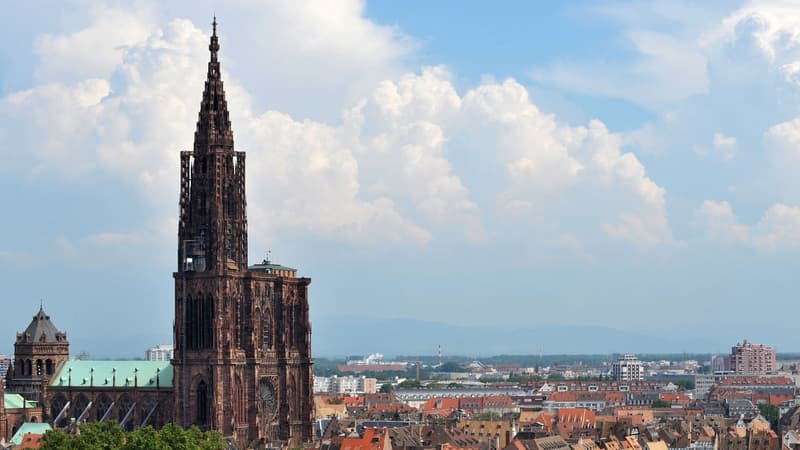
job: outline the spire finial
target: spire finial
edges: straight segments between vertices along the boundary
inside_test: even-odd
[[[216,32],[216,28],[217,24],[216,20],[216,16],[214,14],[212,24],[212,35],[210,39],[209,51],[211,52],[211,62],[217,63],[217,52],[219,51],[219,47],[218,38]]]
[[[43,299],[40,298],[40,311],[43,311]]]

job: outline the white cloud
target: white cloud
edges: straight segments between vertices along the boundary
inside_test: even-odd
[[[507,225],[529,235],[530,226],[543,230],[541,239],[562,242],[567,235],[570,248],[603,234],[647,247],[672,240],[665,207],[664,190],[651,179],[635,154],[622,151],[622,138],[597,120],[585,126],[570,126],[540,111],[517,81],[486,82],[459,95],[445,67],[425,67],[418,73],[406,73],[375,81],[368,93],[345,104],[340,122],[304,119],[279,111],[258,112],[257,99],[236,77],[223,73],[238,148],[247,150],[249,211],[252,235],[264,239],[285,228],[334,238],[370,242],[392,240],[424,244],[438,235],[461,235],[470,240],[484,240],[501,231],[485,228],[483,216],[498,211],[514,220]],[[138,27],[150,20],[146,15],[116,40],[102,41],[106,26],[92,23],[83,29],[40,39],[41,68],[51,79],[87,77],[73,83],[52,82],[6,96],[0,104],[0,114],[25,131],[21,145],[36,150],[15,163],[59,182],[106,171],[137,187],[152,201],[155,229],[166,230],[176,202],[179,151],[190,147],[204,77],[208,36],[187,19],[174,19],[162,28],[151,24],[143,36]],[[391,65],[407,48],[402,36],[390,28],[374,26],[363,18],[363,4],[353,1],[330,16],[306,4],[306,9],[271,3],[269,7],[297,22],[269,32],[287,55],[294,50],[319,58],[315,67],[324,67],[330,52],[348,60],[347,74],[360,65]],[[76,51],[87,53],[85,71],[75,72],[60,68],[58,58],[73,58]],[[121,242],[131,235],[102,234],[86,242]],[[109,20],[125,15],[117,11],[103,10],[93,20]],[[227,66],[223,38],[222,69]],[[480,179],[484,174],[497,177],[490,182]],[[298,38],[306,27],[311,36]]]
[[[713,145],[714,149],[719,150],[728,150],[735,149],[737,142],[735,137],[726,136],[722,133],[718,132],[713,135]]]
[[[682,101],[694,95],[707,93],[709,85],[707,73],[707,57],[693,44],[670,34],[636,30],[628,32],[624,37],[633,47],[637,56],[633,58],[621,58],[617,60],[592,61],[583,63],[567,62],[557,62],[547,66],[534,69],[531,74],[534,80],[567,90],[628,100],[650,109],[659,110]]]
[[[144,3],[139,2],[136,8],[126,9],[114,8],[99,3],[87,2],[89,25],[77,31],[60,34],[42,34],[34,44],[34,53],[39,56],[40,62],[36,72],[37,78],[43,82],[73,83],[89,78],[107,78],[121,64],[128,47],[142,42],[150,36],[155,23],[154,11]]]
[[[800,186],[797,182],[797,175],[800,171],[800,118],[796,118],[773,126],[765,133],[766,143],[766,154],[774,175],[784,191],[791,198],[800,198]]]
[[[800,249],[800,207],[794,207],[781,204],[775,204],[766,211],[755,225],[749,226],[739,223],[733,212],[731,205],[727,201],[719,202],[706,200],[696,212],[696,220],[700,227],[707,233],[710,239],[723,243],[750,247],[766,251],[780,251]]]
[[[710,237],[725,242],[739,244],[745,244],[750,242],[750,230],[745,226],[738,223],[731,206],[727,201],[719,202],[711,200],[705,200],[695,214],[696,221],[704,230],[708,232]]]
[[[737,147],[737,141],[735,137],[727,136],[720,132],[716,132],[713,136],[711,143],[711,150],[704,146],[696,145],[692,148],[698,156],[703,157],[713,154],[718,154],[724,161],[729,161],[735,158]]]

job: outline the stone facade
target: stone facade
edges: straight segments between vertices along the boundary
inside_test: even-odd
[[[22,395],[29,400],[39,401],[43,386],[56,371],[59,365],[69,359],[69,345],[66,332],[59,332],[41,306],[39,311],[35,316],[25,331],[16,334],[14,362],[8,374],[8,390]]]
[[[175,411],[177,423],[215,430],[234,437],[241,447],[255,442],[282,441],[295,444],[313,439],[312,359],[310,355],[310,326],[308,316],[308,278],[297,278],[295,270],[266,262],[249,268],[247,264],[247,229],[245,187],[245,154],[234,150],[233,136],[217,56],[219,46],[215,23],[209,49],[211,54],[192,151],[182,152],[178,255],[178,267],[175,273],[175,320],[174,325]]]

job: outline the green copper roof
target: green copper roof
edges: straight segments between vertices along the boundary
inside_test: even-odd
[[[43,435],[48,431],[52,430],[52,428],[49,424],[45,423],[36,423],[26,422],[19,428],[10,441],[13,444],[19,446],[22,442],[23,438],[26,434],[30,434]]]
[[[87,361],[73,360],[62,364],[55,376],[51,379],[50,386],[91,388],[131,388],[135,387],[142,388],[156,388],[158,378],[158,388],[171,388],[173,384],[173,369],[169,361]]]
[[[248,270],[255,271],[264,271],[268,273],[271,273],[277,270],[283,270],[296,272],[297,269],[292,268],[278,264],[271,263],[265,260],[262,263],[249,266]]]
[[[33,401],[24,400],[22,396],[18,394],[4,393],[4,405],[5,409],[14,409],[33,408],[37,407],[37,402]]]

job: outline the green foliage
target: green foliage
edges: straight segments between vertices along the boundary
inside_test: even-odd
[[[474,416],[474,418],[478,420],[489,421],[494,421],[499,420],[502,418],[501,417],[498,413],[494,412],[489,412],[480,414]]]
[[[381,386],[380,391],[382,393],[390,393],[392,392],[394,388],[392,384],[390,383],[386,383]]]
[[[758,406],[760,414],[768,421],[773,430],[777,430],[777,424],[780,417],[779,409],[776,405],[766,404],[759,404]]]
[[[86,423],[79,426],[80,433],[76,435],[69,435],[60,430],[53,430],[45,433],[41,450],[138,450],[142,449],[155,450],[223,450],[227,446],[221,435],[215,432],[203,432],[194,426],[186,430],[179,426],[174,424],[167,425],[158,431],[149,426],[130,432],[124,432],[117,423],[109,421],[101,423]]]
[[[414,379],[407,379],[397,385],[400,388],[417,388],[421,387],[420,383]]]
[[[436,369],[439,372],[454,372],[461,373],[470,372],[470,369],[462,366],[455,362],[449,361],[444,363]]]
[[[685,380],[679,380],[675,382],[676,385],[681,388],[685,390],[691,390],[695,389],[695,384],[694,380],[691,380],[687,379]]]
[[[671,407],[671,403],[667,401],[661,399],[657,399],[652,402],[651,407],[654,408],[669,408]]]

